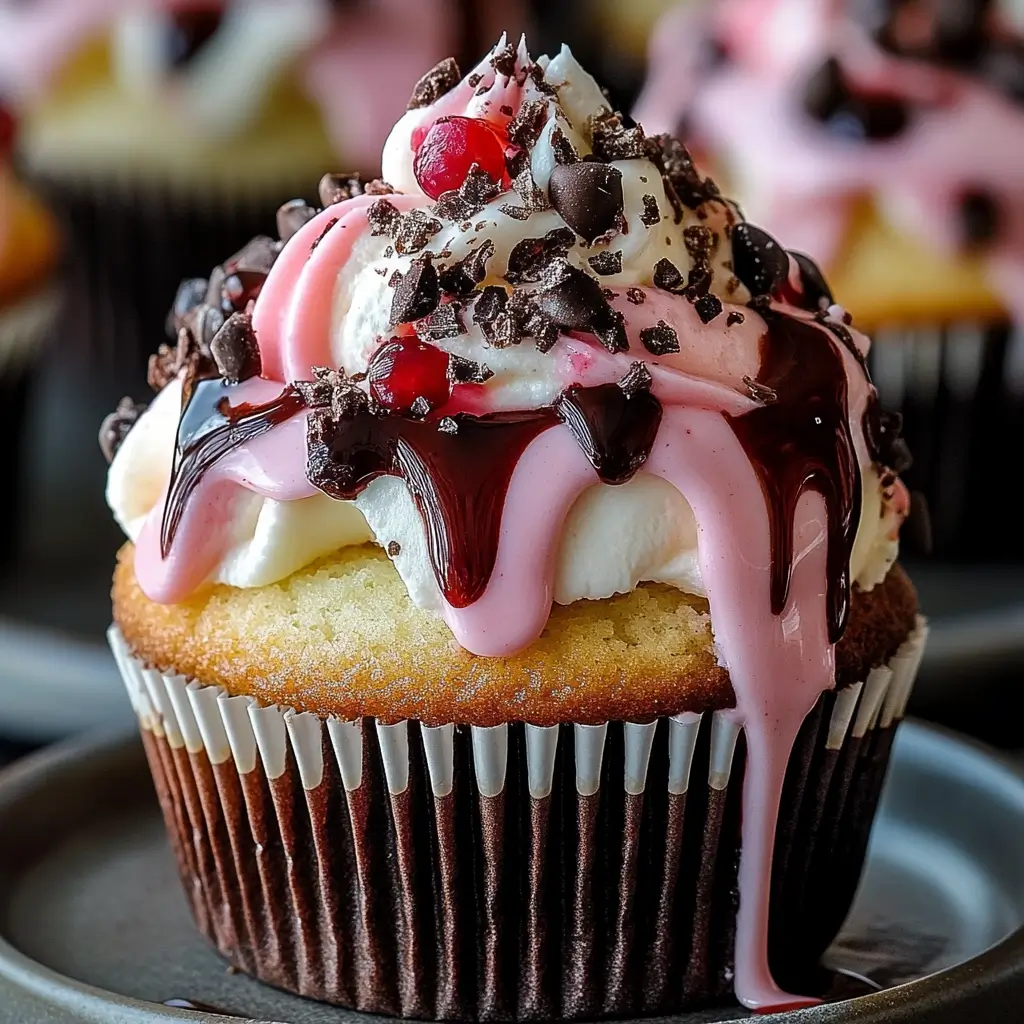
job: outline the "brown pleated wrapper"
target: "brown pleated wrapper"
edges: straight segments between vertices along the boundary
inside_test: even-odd
[[[516,723],[494,729],[325,721],[147,669],[130,653],[115,627],[110,638],[135,708],[182,880],[199,928],[233,965],[277,987],[358,1010],[421,1019],[505,1021],[669,1014],[731,1001],[744,752],[743,736],[722,714],[544,729]],[[887,667],[874,670],[865,683],[823,696],[805,722],[791,759],[779,822],[772,884],[771,957],[777,980],[797,991],[815,985],[815,966],[847,914],[858,880],[894,732],[905,706],[927,634],[923,622]]]
[[[872,372],[884,408],[904,415],[904,432],[915,463],[902,477],[910,488],[924,495],[931,513],[930,546],[939,557],[1003,560],[1024,555],[1024,541],[1013,510],[991,500],[991,481],[1005,471],[1005,452],[1024,442],[1024,328],[1007,323],[994,324],[922,325],[912,330],[896,327],[878,331],[870,356]],[[905,530],[903,535],[913,546],[916,539]]]

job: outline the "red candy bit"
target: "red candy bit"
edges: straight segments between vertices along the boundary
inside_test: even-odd
[[[440,349],[413,337],[394,337],[379,348],[372,358],[368,368],[368,377],[371,394],[382,405],[391,412],[402,414],[410,412],[418,398],[424,398],[432,410],[443,406],[451,396],[452,384],[448,377],[449,355]]]
[[[0,104],[0,156],[7,156],[13,149],[17,133],[17,122],[14,116],[7,108]]]
[[[505,164],[505,153],[510,143],[500,128],[487,120],[460,116],[438,118],[430,128],[416,150],[413,170],[419,185],[430,198],[437,199],[445,192],[457,189],[462,185],[474,163],[505,188],[510,186]]]

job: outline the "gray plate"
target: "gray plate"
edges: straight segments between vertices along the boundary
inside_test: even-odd
[[[72,743],[29,758],[0,775],[0,1021],[4,1024],[146,1024],[167,1020],[216,1021],[218,1016],[156,1005],[176,998],[209,1005],[243,1018],[303,1024],[353,1023],[372,1019],[285,995],[229,970],[193,929],[176,876],[138,741],[122,738]],[[807,1024],[937,1022],[1015,1019],[1024,996],[1024,773],[974,745],[933,729],[910,723],[901,730],[861,892],[846,928],[827,958],[831,968],[889,990],[797,1013],[762,1019]],[[736,1009],[679,1019],[689,1022],[745,1019]]]

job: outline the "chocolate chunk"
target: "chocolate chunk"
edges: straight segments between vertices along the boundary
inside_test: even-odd
[[[980,58],[978,71],[991,86],[1016,103],[1024,103],[1024,41],[1018,40],[994,42]]]
[[[666,190],[670,197],[674,196],[687,207],[697,210],[705,203],[720,197],[719,189],[710,178],[701,178],[686,147],[676,138],[667,134],[660,134],[645,140],[645,153],[662,172],[671,188]]]
[[[489,62],[492,67],[500,74],[507,78],[511,78],[515,74],[517,57],[516,48],[509,42],[502,50],[490,57]]]
[[[337,421],[351,418],[370,409],[370,401],[368,395],[359,387],[355,377],[349,377],[341,370],[337,370],[327,367],[312,367],[313,379],[306,381],[294,381],[292,385],[310,409],[322,409],[329,408],[330,417]]]
[[[541,100],[531,100],[523,103],[517,115],[506,125],[506,130],[509,140],[515,145],[527,150],[531,149],[537,142],[548,116],[548,104]]]
[[[456,86],[462,78],[457,62],[450,57],[443,60],[419,79],[414,88],[407,109],[412,110],[430,106]]]
[[[594,152],[600,160],[608,161],[641,158],[646,155],[644,134],[641,127],[634,125],[627,127],[621,114],[613,113],[595,119],[592,128],[593,134],[592,143]]]
[[[401,215],[397,207],[387,199],[379,199],[367,208],[367,218],[372,236],[384,236],[393,237],[397,231]]]
[[[745,322],[745,318],[743,314],[737,311],[731,311],[727,317],[727,327],[743,324]]]
[[[635,287],[631,287],[627,289],[626,294],[627,299],[631,304],[638,305],[642,305],[645,301],[645,294],[642,289]]]
[[[646,193],[642,198],[643,206],[643,211],[640,217],[641,222],[647,226],[652,227],[659,223],[661,219],[661,213],[655,196]]]
[[[318,193],[321,203],[325,207],[345,201],[357,196],[363,194],[363,187],[359,176],[355,174],[338,174],[326,173],[321,178],[318,187]]]
[[[654,267],[653,282],[657,288],[676,293],[681,292],[684,286],[682,274],[672,262],[666,258],[658,259]]]
[[[523,336],[515,318],[509,311],[502,311],[496,315],[493,321],[484,328],[489,341],[495,348],[505,348],[519,343]]]
[[[419,336],[427,340],[441,340],[456,337],[466,333],[466,329],[459,316],[459,308],[456,304],[448,302],[440,304],[437,308],[418,328]]]
[[[556,125],[551,129],[550,140],[557,165],[566,166],[574,164],[579,161],[579,156],[565,133]]]
[[[553,323],[564,329],[588,331],[594,333],[605,347],[613,353],[629,349],[622,315],[610,307],[597,281],[585,272],[569,264],[565,258],[553,260],[544,276],[541,289],[536,293],[535,300],[539,311]]]
[[[495,243],[489,239],[485,239],[482,244],[462,259],[441,272],[440,277],[441,290],[449,294],[462,297],[469,294],[485,279],[487,272],[487,263],[495,253]]]
[[[723,310],[723,303],[716,295],[709,293],[700,296],[694,304],[694,307],[703,323],[707,324],[714,320]]]
[[[619,387],[628,398],[632,398],[638,393],[651,390],[653,381],[650,371],[643,361],[634,361],[625,375],[618,383]]]
[[[834,304],[834,298],[822,272],[814,260],[802,253],[790,251],[789,255],[795,260],[799,269],[805,307],[811,311],[827,308]]]
[[[508,295],[505,289],[499,286],[490,285],[484,288],[481,292],[473,307],[473,321],[484,329],[486,335],[498,316],[504,312],[508,299]]]
[[[991,192],[980,189],[968,189],[959,198],[959,220],[961,245],[966,249],[978,249],[992,244],[998,238],[1003,217],[999,202]]]
[[[547,265],[554,259],[565,257],[571,247],[576,244],[576,236],[569,228],[557,228],[550,231],[542,238],[526,238],[515,245],[510,253],[505,278],[511,285],[538,281]]]
[[[427,398],[421,395],[416,397],[409,408],[409,412],[412,417],[418,419],[424,419],[432,410],[432,406]]]
[[[221,375],[230,382],[238,382],[261,374],[262,366],[260,352],[250,314],[237,312],[231,315],[214,337],[210,345],[211,353]]]
[[[137,403],[129,397],[123,397],[115,410],[103,420],[99,434],[99,444],[108,463],[112,462],[123,441],[146,408],[144,404]]]
[[[437,308],[440,302],[441,292],[438,273],[429,256],[423,256],[413,261],[408,272],[402,276],[396,285],[392,303],[390,322],[394,325],[412,322],[428,316]]]
[[[368,195],[379,196],[383,196],[397,193],[396,189],[388,183],[380,179],[373,179],[364,185],[364,193]]]
[[[752,296],[772,294],[786,280],[789,270],[788,253],[766,232],[746,222],[742,222],[734,227],[731,238],[734,273],[750,292]]]
[[[847,82],[837,58],[831,57],[809,78],[804,91],[804,108],[808,115],[821,123],[833,134],[852,141],[885,141],[902,134],[910,124],[910,110],[906,103],[897,97],[878,94],[857,94]]]
[[[316,249],[331,230],[335,227],[338,222],[338,218],[330,218],[327,222],[322,230],[315,240],[311,243],[310,248],[311,253],[316,250]]]
[[[742,378],[744,384],[747,388],[751,398],[763,405],[775,404],[778,400],[778,396],[775,390],[768,386],[760,383],[752,377],[745,374]]]
[[[494,376],[494,372],[484,364],[452,354],[450,358],[448,370],[448,377],[452,384],[464,384],[469,383],[482,384]]]
[[[694,261],[707,261],[714,252],[718,241],[717,235],[708,227],[697,225],[685,228],[683,232],[684,243],[688,252]]]
[[[458,433],[458,423],[453,417],[443,417],[438,421],[437,426],[438,431],[446,434],[453,435]]]
[[[421,210],[414,210],[400,217],[395,240],[395,249],[400,254],[405,255],[417,252],[423,249],[434,236],[442,230],[442,223]]]
[[[389,557],[396,558],[400,555],[402,549],[400,543],[394,540],[393,540],[388,543],[386,550]]]
[[[595,272],[603,276],[611,276],[622,272],[622,251],[604,251],[588,258],[588,263]]]
[[[498,196],[502,190],[500,184],[492,179],[489,174],[474,163],[459,188],[442,194],[433,209],[440,216],[453,221],[470,220],[488,203]]]
[[[676,331],[663,320],[659,320],[655,326],[645,328],[640,331],[640,339],[645,348],[654,355],[661,356],[679,352],[680,348]]]
[[[503,204],[498,208],[502,214],[516,220],[525,221],[529,219],[531,215],[531,211],[524,207],[511,204]]]
[[[554,208],[571,228],[589,243],[616,227],[623,210],[622,176],[619,170],[606,164],[591,162],[580,162],[569,165],[556,165],[552,172],[549,185],[550,200]]]
[[[278,210],[276,216],[276,224],[279,235],[282,241],[287,241],[305,224],[316,216],[317,211],[301,199],[293,199],[283,204]]]

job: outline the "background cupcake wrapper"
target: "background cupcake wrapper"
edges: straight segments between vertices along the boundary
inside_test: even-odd
[[[1024,534],[1019,528],[1015,503],[993,501],[992,481],[1005,477],[1008,456],[1024,442],[1024,328],[1003,324],[964,323],[947,326],[927,326],[912,330],[893,327],[877,331],[871,354],[871,370],[884,408],[904,414],[904,433],[916,463],[904,477],[909,486],[924,493],[928,499],[936,552],[945,556],[1001,559],[1024,556]]]
[[[198,926],[233,964],[273,985],[361,1010],[421,1018],[499,1020],[670,1013],[730,999],[744,748],[741,731],[723,714],[686,714],[650,722],[540,727],[517,723],[489,728],[322,719],[147,668],[113,626],[108,636],[136,713],[182,877]],[[925,644],[928,627],[922,621],[890,662],[856,685],[823,696],[805,723],[791,761],[776,844],[772,922],[773,968],[783,984],[810,984],[814,966],[841,924],[856,886],[894,732],[903,715]]]

